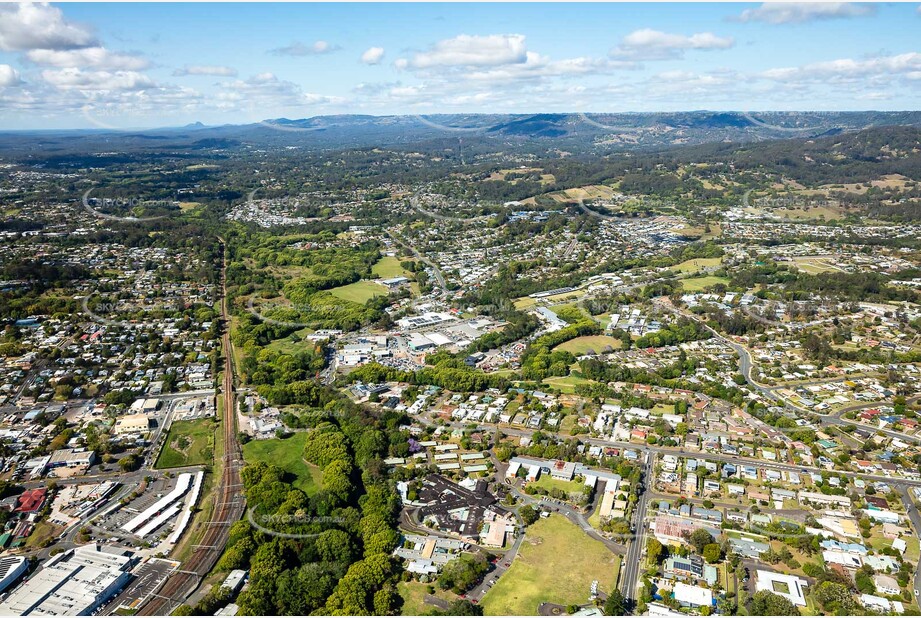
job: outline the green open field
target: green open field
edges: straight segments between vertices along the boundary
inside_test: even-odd
[[[322,472],[319,468],[304,461],[302,454],[307,435],[307,432],[298,432],[285,439],[253,440],[243,446],[244,460],[248,463],[263,462],[281,467],[292,476],[292,485],[309,494],[319,489],[322,481]]]
[[[553,489],[558,489],[567,493],[581,492],[583,484],[579,482],[554,479],[548,474],[541,474],[537,480],[529,484],[531,485],[545,489],[549,491]]]
[[[384,279],[400,276],[408,276],[412,275],[402,267],[398,258],[389,256],[385,256],[372,266],[372,273]]]
[[[691,259],[671,267],[670,270],[683,273],[695,273],[705,268],[709,268],[717,266],[721,264],[722,258],[707,258]]]
[[[602,543],[585,535],[580,528],[560,515],[555,514],[539,520],[528,529],[520,551],[509,570],[481,600],[485,615],[537,615],[538,606],[545,601],[564,605],[585,603],[588,598],[592,581],[598,579],[600,591],[607,592],[615,589],[617,556],[609,551]]]
[[[703,276],[679,280],[683,290],[687,292],[692,292],[701,291],[709,287],[720,283],[725,284],[729,284],[729,279],[723,277],[711,276]]]
[[[557,376],[545,378],[542,383],[550,387],[558,389],[561,393],[572,394],[575,392],[575,387],[580,384],[588,384],[594,381],[578,376],[571,375],[569,376]]]
[[[38,522],[30,535],[27,539],[25,545],[28,548],[39,548],[44,547],[54,541],[63,531],[63,527],[51,523],[43,520]]]
[[[830,272],[842,272],[841,268],[836,266],[831,262],[832,258],[810,257],[797,257],[793,258],[794,263],[798,269],[809,274],[820,274]]]
[[[434,605],[427,604],[424,600],[428,593],[428,589],[429,585],[434,585],[435,592],[432,596],[449,602],[458,598],[450,591],[441,590],[437,584],[430,584],[415,581],[405,582],[400,581],[397,585],[397,591],[403,600],[403,604],[401,615],[408,616],[415,616],[424,615],[436,608]]]
[[[362,280],[354,283],[329,290],[331,294],[343,300],[363,304],[372,298],[388,294],[387,289],[383,286],[375,282]]]
[[[212,463],[214,453],[215,433],[219,425],[211,418],[172,422],[165,443],[155,465],[156,468],[171,468],[195,465],[204,465]]]
[[[310,341],[302,341],[306,336],[314,332],[312,328],[303,328],[286,337],[273,341],[266,346],[265,348],[285,354],[292,354],[302,349],[306,346],[312,347],[314,344]],[[295,336],[301,341],[295,341],[291,336]]]
[[[618,349],[621,345],[621,340],[616,338],[604,335],[594,335],[592,336],[584,336],[575,338],[558,345],[554,350],[567,351],[577,356],[585,354],[589,350],[593,350],[599,354],[604,346],[609,346],[614,349]]]
[[[522,297],[514,300],[514,307],[517,309],[522,310],[530,308],[537,304],[537,300],[533,298],[527,297]]]

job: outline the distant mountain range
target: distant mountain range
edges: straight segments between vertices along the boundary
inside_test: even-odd
[[[205,151],[296,147],[308,150],[381,147],[428,150],[460,142],[472,155],[493,151],[544,153],[563,150],[575,154],[658,150],[674,146],[722,142],[740,143],[795,138],[812,138],[882,126],[921,126],[921,112],[726,112],[692,111],[668,113],[606,113],[464,114],[417,116],[338,115],[296,119],[279,118],[251,124],[212,126],[195,123],[180,127],[131,131],[96,130],[0,132],[0,154],[17,159],[25,157],[33,160],[52,153],[59,157],[68,153],[123,152]]]

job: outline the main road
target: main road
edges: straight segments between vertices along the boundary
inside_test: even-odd
[[[629,545],[625,562],[622,569],[621,591],[627,601],[635,601],[637,597],[636,592],[637,585],[642,568],[643,558],[645,554],[646,515],[649,493],[646,488],[653,478],[653,468],[654,456],[653,452],[646,452],[645,457],[642,480],[642,486],[639,490],[637,502],[633,518],[631,520],[631,530],[635,533]]]

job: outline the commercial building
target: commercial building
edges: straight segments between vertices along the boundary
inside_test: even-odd
[[[8,588],[27,572],[28,568],[28,561],[25,557],[19,556],[5,556],[0,559],[0,593]]]
[[[150,419],[148,415],[143,413],[137,413],[117,418],[113,427],[113,432],[118,435],[133,433],[146,433],[150,428]]]
[[[69,468],[89,468],[95,461],[95,455],[94,451],[85,449],[60,449],[53,452],[49,461],[48,466],[50,468],[68,467]]]
[[[113,549],[109,552],[97,545],[87,545],[61,553],[48,559],[39,571],[13,591],[0,605],[0,615],[87,615],[92,613],[124,587],[131,576],[129,570],[133,562],[129,554]]]

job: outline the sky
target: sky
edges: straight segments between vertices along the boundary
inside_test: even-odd
[[[108,3],[4,4],[0,4],[0,129],[123,128],[179,126],[198,121],[209,125],[334,114],[534,113],[539,112],[643,112],[695,110],[917,110],[921,92],[921,5],[909,4],[799,3],[617,3],[389,4]]]

